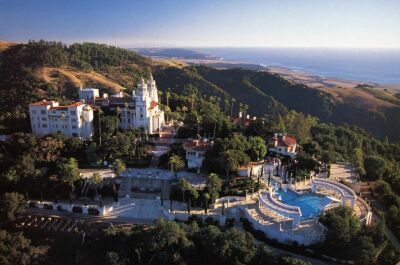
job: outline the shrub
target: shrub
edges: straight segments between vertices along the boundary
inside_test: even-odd
[[[189,215],[188,222],[188,223],[195,222],[197,223],[200,228],[201,226],[202,228],[203,224],[202,218],[198,218],[198,216],[196,215],[191,215],[190,217]]]
[[[96,208],[88,208],[88,214],[95,215],[99,215],[100,213],[100,211]]]
[[[43,204],[43,207],[44,209],[53,210],[53,205],[51,204]]]
[[[225,227],[228,228],[230,228],[234,226],[235,218],[227,218],[226,221]]]
[[[216,225],[217,222],[215,221],[214,220],[212,217],[208,217],[205,219],[205,223],[207,226],[212,225]]]
[[[241,218],[242,225],[245,230],[252,233],[253,231],[254,233],[254,229],[251,222],[246,218]]]
[[[260,241],[265,241],[267,240],[266,236],[264,232],[260,230],[256,230],[255,232],[254,230],[253,236]]]
[[[75,213],[82,213],[83,211],[82,207],[78,206],[73,206],[72,211]]]
[[[28,206],[31,208],[38,208],[37,203],[33,201],[32,201],[30,202],[29,202]]]

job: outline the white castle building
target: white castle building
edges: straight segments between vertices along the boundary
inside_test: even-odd
[[[72,137],[77,137],[83,139],[90,139],[93,135],[93,111],[92,107],[82,102],[77,102],[64,106],[60,106],[58,102],[54,101],[49,101],[43,100],[29,105],[30,118],[31,128],[34,135],[45,135],[55,133],[60,133]]]
[[[96,102],[99,106],[108,108],[114,111],[118,110],[120,112],[119,116],[120,120],[119,125],[121,129],[126,130],[130,128],[143,128],[147,134],[154,134],[159,133],[164,125],[164,112],[159,107],[158,90],[155,81],[151,75],[149,79],[145,82],[143,78],[138,83],[136,91],[132,91],[132,98],[119,96],[117,97],[112,96],[108,97],[106,94],[101,98],[96,99]]]

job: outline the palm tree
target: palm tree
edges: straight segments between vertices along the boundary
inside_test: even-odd
[[[101,116],[103,112],[100,107],[98,110],[99,127],[99,144],[100,148],[102,146],[101,131]]]
[[[218,194],[221,190],[222,184],[221,180],[217,174],[213,173],[211,173],[207,178],[206,185],[211,196],[211,202],[214,202],[215,200],[218,196]]]
[[[183,159],[178,155],[173,155],[169,158],[169,162],[168,163],[175,177],[176,179],[177,177],[177,172],[185,167],[185,163]]]
[[[227,113],[229,106],[228,107],[229,103],[229,99],[225,97],[224,98],[224,114],[227,115]]]
[[[129,106],[129,104],[130,103],[126,102],[124,104],[125,118],[127,123],[128,119],[128,114],[127,110]]]
[[[166,93],[166,104],[168,108],[169,106],[169,99],[171,95],[171,89],[169,88],[167,88]]]
[[[119,127],[119,115],[121,111],[119,107],[117,107],[116,110],[117,124],[117,129],[116,127],[117,131],[118,133]]]
[[[208,202],[210,199],[210,195],[208,193],[204,193],[203,195],[204,199],[204,204],[205,214],[207,214],[208,206]]]
[[[231,104],[230,117],[234,116],[233,115],[233,111],[234,103],[236,102],[235,98],[232,98]]]
[[[225,164],[226,173],[226,177],[229,178],[230,172],[234,170],[238,167],[238,163],[234,153],[233,154],[231,150],[227,150],[223,155],[223,159]]]
[[[185,198],[185,194],[190,188],[190,184],[185,178],[181,178],[179,181],[179,184],[178,184],[182,192],[183,200],[185,202],[186,202]]]
[[[182,109],[181,109],[185,116],[186,112],[187,110],[188,112],[188,108],[186,106],[182,106]]]
[[[197,137],[198,139],[202,138],[200,136],[200,125],[202,121],[202,117],[199,115],[196,116],[197,128]]]
[[[97,197],[98,193],[98,190],[102,182],[102,180],[101,176],[98,172],[94,172],[91,179],[91,182],[95,189],[96,195]]]
[[[243,118],[243,104],[241,103],[239,103],[239,111],[241,114]],[[242,121],[242,117],[240,120],[240,124]]]

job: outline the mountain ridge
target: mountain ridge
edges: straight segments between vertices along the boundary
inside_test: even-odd
[[[79,85],[98,87],[103,92],[112,92],[124,90],[129,93],[140,78],[152,72],[161,91],[165,91],[169,88],[178,93],[189,87],[195,87],[203,94],[219,97],[222,101],[235,99],[234,110],[236,114],[239,109],[239,104],[249,105],[248,114],[258,116],[282,114],[291,109],[315,116],[323,121],[338,124],[346,123],[359,126],[382,138],[386,136],[393,140],[400,140],[400,99],[372,88],[360,86],[358,94],[344,89],[340,90],[342,99],[331,91],[314,88],[288,80],[279,75],[260,70],[253,70],[237,68],[218,69],[201,65],[185,65],[178,62],[157,62],[128,50],[102,44],[88,43],[65,45],[59,42],[38,41],[25,44],[5,44],[0,54],[0,113],[4,122],[16,107],[25,111],[29,102],[43,98],[70,100],[76,99]],[[6,132],[14,131],[6,125],[1,130]],[[11,102],[7,100],[10,96],[15,100]],[[364,101],[360,101],[361,95],[365,96]]]

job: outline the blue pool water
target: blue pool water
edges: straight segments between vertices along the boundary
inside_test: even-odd
[[[330,198],[325,196],[320,196],[312,193],[298,194],[290,190],[285,191],[279,188],[276,195],[276,199],[280,197],[282,203],[293,206],[298,206],[302,213],[302,219],[312,218],[318,215],[322,210],[327,205],[333,201]]]

